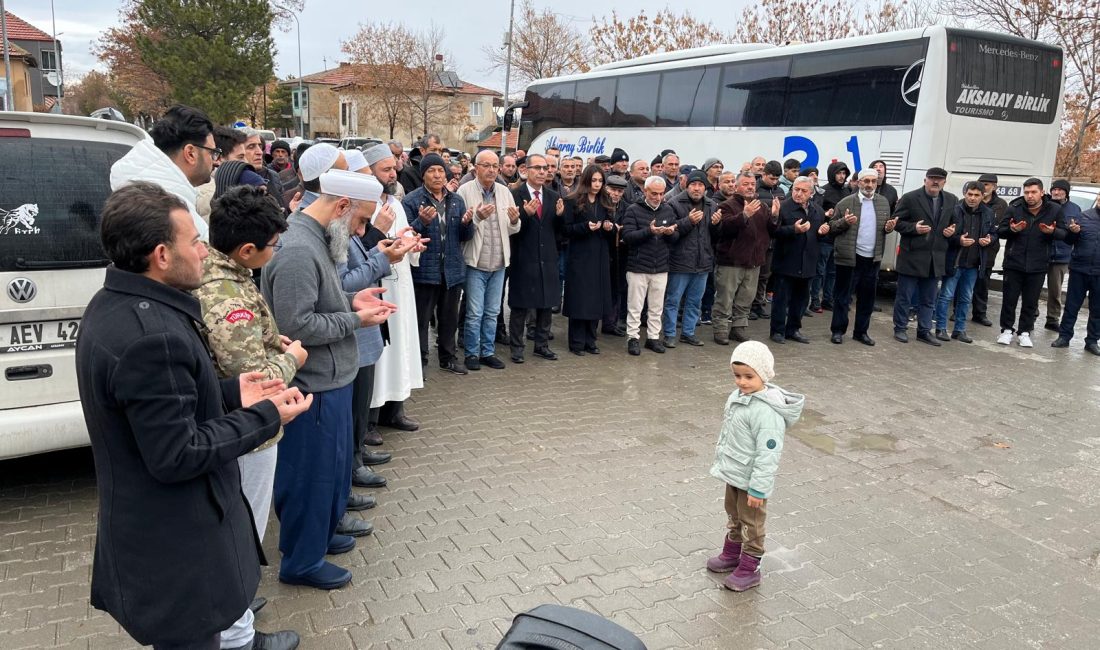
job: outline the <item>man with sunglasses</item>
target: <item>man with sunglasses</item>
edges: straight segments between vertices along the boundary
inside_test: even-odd
[[[191,215],[202,240],[208,240],[208,226],[196,211],[197,187],[210,181],[215,162],[223,153],[214,145],[214,125],[204,113],[192,107],[176,105],[169,109],[150,131],[152,140],[142,140],[112,166],[110,179],[112,191],[136,181],[150,182],[177,196],[183,201]]]

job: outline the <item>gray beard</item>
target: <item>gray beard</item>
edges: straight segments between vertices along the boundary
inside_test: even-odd
[[[331,222],[326,229],[326,233],[328,237],[329,251],[330,258],[337,264],[342,264],[347,262],[350,242],[350,237],[349,222],[348,218],[342,218]]]

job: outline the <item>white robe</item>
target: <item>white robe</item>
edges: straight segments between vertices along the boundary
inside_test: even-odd
[[[379,407],[388,401],[404,401],[410,396],[411,390],[423,388],[423,370],[420,360],[418,325],[414,289],[411,273],[410,257],[406,256],[400,263],[392,266],[391,273],[380,281],[386,290],[381,299],[397,304],[398,310],[388,319],[389,343],[384,348],[381,356],[375,365],[374,385],[371,408]],[[400,227],[407,224],[403,207],[397,199],[391,196],[388,203],[396,218],[387,235],[392,238]],[[372,218],[372,223],[377,216],[377,212]]]

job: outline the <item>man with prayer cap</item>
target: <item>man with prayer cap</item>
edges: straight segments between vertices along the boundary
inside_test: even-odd
[[[372,177],[334,168],[311,178],[320,192],[309,205],[288,217],[288,230],[280,237],[280,249],[265,269],[260,286],[282,334],[301,341],[310,356],[293,379],[293,385],[314,396],[310,412],[285,427],[275,474],[274,506],[281,525],[279,547],[283,555],[278,578],[285,583],[324,589],[341,588],[351,580],[351,572],[327,561],[324,556],[350,552],[356,545],[353,537],[334,534],[345,511],[351,475],[352,384],[359,368],[355,330],[384,322],[397,306],[379,299],[381,288],[364,289],[348,300],[336,268],[347,261],[351,232],[360,229],[376,208],[382,190]]]
[[[368,166],[367,160],[361,150],[357,149],[351,149],[343,152],[347,165],[348,171],[356,172],[360,172]]]
[[[318,198],[320,191],[319,178],[321,174],[330,169],[347,170],[347,162],[342,151],[328,143],[318,143],[309,147],[301,156],[298,163],[304,191],[299,208],[303,210],[308,207]]]
[[[420,426],[404,414],[404,402],[411,394],[411,390],[423,388],[423,368],[420,362],[419,340],[415,296],[410,260],[406,259],[394,265],[394,272],[383,279],[382,285],[387,291],[387,298],[398,305],[398,313],[388,325],[388,343],[376,365],[374,387],[371,397],[370,423],[406,431],[416,431]],[[383,200],[371,221],[371,227],[363,238],[368,247],[373,246],[383,239],[399,237],[401,229],[409,228],[404,211],[394,193],[399,186],[395,158],[387,144],[378,144],[363,151],[372,174],[384,187]]]

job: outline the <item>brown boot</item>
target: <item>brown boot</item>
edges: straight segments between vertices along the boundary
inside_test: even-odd
[[[713,335],[714,343],[721,345],[729,345],[729,336],[727,331],[716,330]]]
[[[745,342],[750,340],[750,339],[746,332],[747,328],[745,327],[733,327],[730,331],[730,339],[739,342]]]

